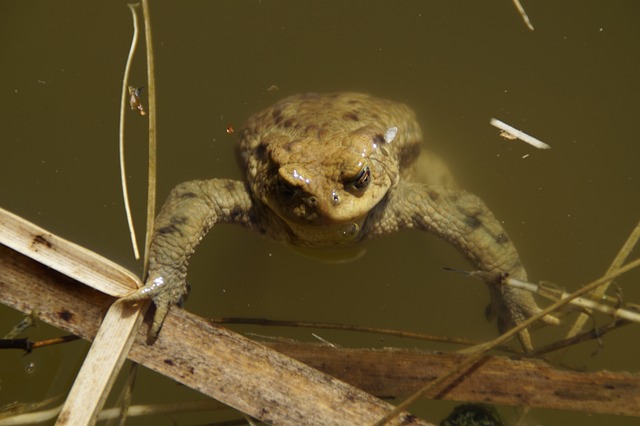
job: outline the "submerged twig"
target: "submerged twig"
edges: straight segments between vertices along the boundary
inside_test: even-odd
[[[587,341],[596,339],[600,340],[603,336],[611,331],[616,330],[626,325],[633,324],[628,321],[617,320],[603,326],[599,326],[576,335],[575,336],[551,343],[541,348],[536,349],[532,352],[527,354],[528,357],[535,357],[572,346]]]
[[[137,376],[137,373],[140,365],[134,362],[130,366],[129,370],[127,373],[126,380],[120,393],[117,400],[115,409],[121,409],[118,415],[107,422],[107,426],[114,426],[112,425],[124,426],[129,415],[130,415],[130,411],[133,393]]]
[[[399,330],[334,323],[301,321],[275,320],[260,318],[248,318],[227,317],[223,318],[210,318],[209,322],[215,324],[223,324],[227,325],[234,324],[247,324],[265,326],[301,327],[307,328],[326,329],[366,333],[378,334],[403,338],[406,338],[468,346],[480,343],[476,340],[467,339],[434,335],[403,330]],[[510,348],[504,346],[503,350],[510,351]]]
[[[210,400],[187,401],[171,403],[138,405],[132,405],[129,409],[129,417],[135,417],[153,415],[169,415],[183,413],[192,413],[206,411],[216,411],[229,409],[229,407],[215,400]],[[119,407],[104,409],[98,416],[98,420],[104,420],[118,416]]]
[[[228,409],[228,407],[217,401],[209,399],[210,400],[190,401],[172,403],[137,405],[131,406],[128,413],[130,417],[135,417],[156,415],[167,415],[208,411],[216,411]],[[62,405],[60,405],[40,411],[34,411],[52,403],[58,397],[53,397],[38,403],[28,404],[28,407],[19,406],[20,413],[6,418],[5,421],[0,420],[0,424],[25,425],[38,423],[53,419],[57,416],[62,408]],[[117,419],[120,414],[121,409],[118,407],[103,409],[97,417],[97,421],[103,421],[113,419]]]
[[[137,239],[133,222],[129,201],[125,167],[124,146],[124,130],[125,116],[128,88],[128,83],[131,65],[136,50],[139,32],[138,29],[138,22],[136,8],[136,4],[127,4],[132,14],[133,26],[133,35],[130,50],[127,59],[123,76],[122,95],[120,114],[119,139],[120,172],[123,198],[126,216],[130,234],[133,252],[136,260],[140,259],[140,255],[137,243]]]
[[[60,396],[53,396],[36,402],[24,403],[19,403],[15,402],[5,405],[0,406],[0,425],[31,425],[45,422],[52,419],[59,414],[62,405],[46,409],[45,408],[53,403],[57,403],[61,398]]]

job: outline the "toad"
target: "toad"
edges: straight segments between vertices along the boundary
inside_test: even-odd
[[[213,226],[222,223],[234,223],[254,232],[285,243],[310,249],[325,247],[346,247],[405,229],[427,230],[454,245],[479,271],[502,272],[526,281],[526,272],[513,244],[499,222],[479,197],[464,191],[429,182],[429,164],[416,170],[421,149],[422,135],[413,111],[406,105],[357,93],[334,93],[330,94],[302,94],[289,97],[250,117],[238,137],[237,154],[245,181],[218,179],[187,181],[174,188],[158,215],[149,254],[149,272],[144,286],[126,298],[131,302],[152,298],[156,308],[150,335],[156,336],[171,305],[179,303],[189,290],[186,279],[188,261],[198,243]],[[541,311],[530,293],[489,283],[492,310],[497,316],[500,330],[504,330]],[[529,334],[525,331],[518,336],[525,350],[533,348]],[[444,169],[435,162],[433,167]]]

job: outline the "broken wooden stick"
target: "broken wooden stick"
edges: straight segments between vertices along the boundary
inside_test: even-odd
[[[146,345],[146,328],[138,330],[128,358],[265,421],[287,420],[299,424],[336,424],[353,422],[360,415],[364,423],[373,423],[378,414],[386,412],[391,406],[339,381],[223,328],[211,325],[208,321],[180,309],[172,309],[158,341],[152,346]],[[492,403],[640,416],[640,374],[593,372],[582,373],[557,370],[541,361],[529,360],[515,361],[500,357],[491,357],[440,397],[455,400],[494,402]],[[113,299],[4,246],[0,246],[0,296],[2,303],[26,313],[37,308],[43,321],[88,340],[93,339]],[[442,374],[462,358],[459,354],[387,349],[383,350],[333,348],[319,346],[276,343],[274,348],[380,397],[395,397],[409,394],[418,387]],[[299,413],[311,416],[304,422]]]
[[[211,325],[207,321],[181,309],[173,308],[168,316],[158,340],[152,345],[146,344],[146,326],[136,330],[128,358],[267,423],[313,425],[371,424],[394,408],[389,404],[356,388],[229,330]],[[126,294],[137,280],[132,273],[93,253],[0,209],[0,302],[23,312],[38,311],[41,320],[90,341],[95,338],[107,312],[115,300],[112,296],[96,290],[73,278],[78,271],[94,285],[118,295]],[[395,423],[428,424],[404,413]],[[25,251],[28,256],[6,245],[10,243]],[[112,284],[105,285],[105,277],[114,277]],[[29,257],[37,257],[46,261],[46,265]],[[65,270],[64,274],[52,269]]]

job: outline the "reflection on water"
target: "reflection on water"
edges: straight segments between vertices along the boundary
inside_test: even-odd
[[[428,145],[451,165],[461,186],[481,196],[501,220],[518,247],[532,280],[546,279],[570,290],[601,275],[640,216],[638,152],[638,54],[637,4],[633,2],[562,4],[551,2],[524,4],[536,30],[529,32],[509,2],[451,4],[446,2],[220,2],[152,4],[156,44],[160,197],[181,180],[211,177],[238,178],[229,126],[240,128],[245,118],[282,97],[304,91],[358,90],[409,104],[416,112]],[[2,130],[4,153],[0,205],[137,271],[141,270],[131,259],[120,196],[116,148],[121,77],[130,37],[130,16],[125,4],[68,2],[7,5],[2,16]],[[203,242],[191,265],[192,296],[187,309],[209,316],[244,316],[352,323],[479,338],[495,336],[495,327],[481,319],[488,296],[484,288],[441,270],[442,266],[467,267],[455,251],[440,241],[410,232],[371,243],[363,259],[344,265],[331,265],[300,257],[286,248],[230,227],[219,227]],[[637,371],[640,351],[633,326],[607,336],[596,357],[595,342],[574,350],[568,362],[581,368]],[[128,115],[128,166],[137,224],[143,223],[146,117]],[[4,367],[20,362],[22,355],[2,353],[0,405],[24,394],[25,369]],[[546,424],[632,424],[630,419],[533,410],[534,420]],[[519,141],[505,141],[488,122],[493,116],[550,144],[551,150],[539,151]],[[321,336],[342,345],[423,345],[415,342],[328,333]],[[42,384],[37,397],[50,396],[47,384],[63,372],[35,360],[37,356],[53,359],[51,352],[28,355]],[[416,411],[434,422],[443,417],[451,405],[433,402]],[[627,301],[640,301],[640,290],[629,284],[640,275],[636,272],[618,280]],[[174,387],[149,373],[139,391],[151,400],[158,381],[168,389]],[[131,85],[144,86],[144,60],[137,58]],[[19,317],[4,307],[0,311],[5,329]],[[304,340],[310,339],[308,332],[279,331]]]

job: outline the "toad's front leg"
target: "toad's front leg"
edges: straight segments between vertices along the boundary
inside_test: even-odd
[[[387,205],[379,209],[377,215],[367,220],[365,235],[373,236],[396,231],[405,228],[416,228],[431,232],[443,238],[452,244],[479,270],[491,272],[505,272],[515,278],[526,280],[527,274],[514,246],[498,221],[478,196],[462,191],[414,183],[401,183],[387,200],[383,201]],[[498,316],[499,329],[503,331],[538,313],[540,309],[529,292],[496,285],[489,285],[492,297],[492,309]],[[529,352],[532,348],[531,340],[527,330],[523,330],[519,336],[523,348]],[[546,316],[545,321],[549,323],[558,323],[554,317]]]
[[[159,331],[171,305],[178,303],[185,297],[188,291],[186,280],[188,260],[193,253],[196,246],[213,225],[217,223],[236,223],[249,227],[254,226],[255,213],[251,199],[243,183],[238,181],[214,179],[210,180],[184,182],[173,189],[161,210],[156,220],[149,253],[149,271],[145,281],[145,285],[124,299],[131,302],[152,299],[156,307],[155,313],[149,336],[154,339]]]

